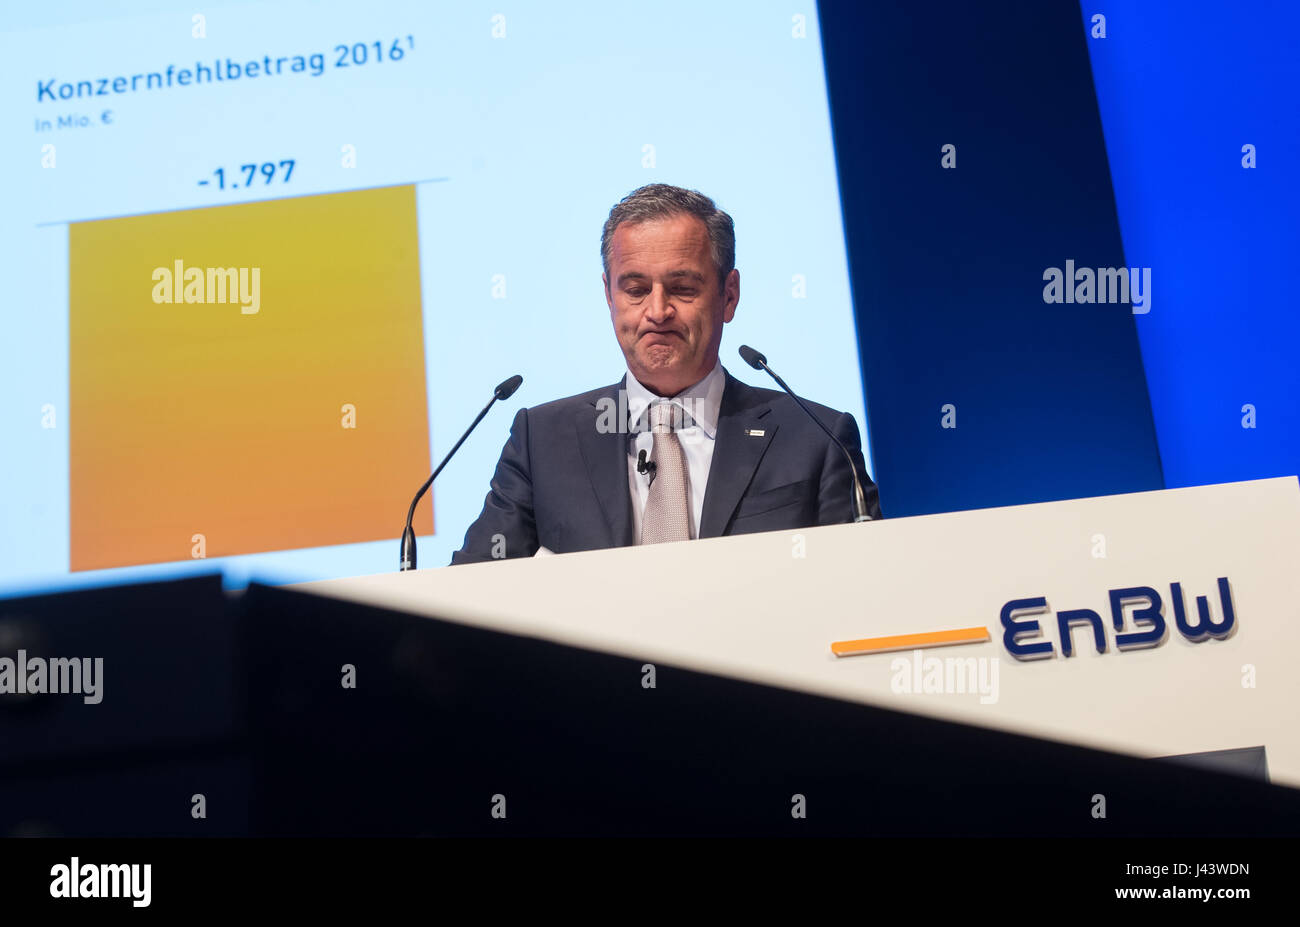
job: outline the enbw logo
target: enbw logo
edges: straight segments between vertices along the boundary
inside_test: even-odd
[[[1166,621],[1162,611],[1162,598],[1154,588],[1142,586],[1108,590],[1115,648],[1121,651],[1157,647],[1166,637]],[[1014,599],[1005,604],[1000,613],[1005,649],[1017,659],[1024,661],[1054,657],[1054,646],[1049,640],[1033,640],[1043,635],[1039,620],[1031,616],[1048,612],[1046,597]],[[1220,577],[1217,581],[1223,619],[1216,622],[1211,615],[1207,596],[1196,596],[1197,613],[1194,620],[1189,619],[1180,582],[1171,583],[1170,590],[1176,628],[1189,642],[1198,643],[1212,637],[1221,641],[1231,634],[1235,624],[1235,615],[1228,578]],[[1102,616],[1090,608],[1057,611],[1057,626],[1062,654],[1068,658],[1074,654],[1072,632],[1077,628],[1090,626],[1097,653],[1106,653],[1109,647]],[[1139,604],[1129,615],[1136,630],[1125,631],[1125,606]]]

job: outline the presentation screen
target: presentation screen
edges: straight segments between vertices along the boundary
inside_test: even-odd
[[[0,348],[0,594],[222,570],[229,584],[296,581],[396,570],[405,512],[415,491],[506,377],[522,374],[523,388],[493,411],[444,471],[415,517],[421,567],[446,564],[480,509],[515,410],[614,383],[626,372],[603,293],[598,241],[609,208],[636,187],[658,181],[701,190],[735,218],[741,301],[722,341],[722,364],[750,384],[773,386],[736,356],[742,342],[755,346],[800,394],[855,415],[871,467],[816,7],[773,2],[492,4],[459,2],[206,3],[200,11],[170,3],[6,5],[0,90],[7,135],[0,256],[7,288]]]

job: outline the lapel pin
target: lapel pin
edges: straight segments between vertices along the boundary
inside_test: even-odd
[[[765,430],[761,429],[745,429],[745,435],[753,437],[761,437],[765,436]]]

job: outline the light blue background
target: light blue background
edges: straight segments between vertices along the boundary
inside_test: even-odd
[[[867,437],[815,5],[739,0],[726,3],[603,4],[369,3],[204,4],[207,38],[191,37],[193,7],[166,3],[68,3],[57,9],[6,6],[0,46],[0,119],[8,140],[0,150],[7,199],[0,222],[0,270],[6,283],[0,364],[0,593],[223,570],[229,583],[302,580],[394,570],[404,511],[394,511],[392,541],[68,574],[67,225],[69,221],[446,178],[417,187],[432,459],[438,461],[489,397],[494,384],[517,372],[526,379],[520,392],[482,424],[435,486],[438,536],[420,540],[421,565],[444,565],[478,512],[514,410],[610,383],[625,371],[600,286],[599,233],[610,206],[633,188],[656,180],[698,188],[735,218],[742,301],[723,341],[723,364],[749,382],[771,386],[738,360],[736,346],[750,342],[804,395],[854,414]],[[36,103],[37,80],[77,81],[208,63],[323,52],[325,75],[290,74],[53,103]],[[297,160],[291,184],[247,191],[197,186],[213,169],[286,158]],[[409,36],[416,46],[403,60],[335,70],[333,46]],[[35,119],[83,112],[95,121],[111,108],[113,125],[38,133]],[[41,169],[41,145],[56,144],[57,168]],[[40,427],[45,403],[57,408],[58,428]],[[807,299],[791,298],[795,273],[807,279]],[[357,167],[340,166],[344,144],[356,145]],[[492,39],[492,16],[505,15],[506,38]],[[495,274],[505,274],[506,299],[491,298]],[[792,37],[795,15],[805,16],[807,39]],[[643,167],[644,145],[654,145],[655,167]]]

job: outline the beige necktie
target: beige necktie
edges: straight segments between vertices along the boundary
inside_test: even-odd
[[[642,544],[690,540],[689,499],[685,456],[679,440],[673,429],[675,406],[667,401],[650,405],[650,416],[653,438],[653,446],[650,459],[655,465],[643,515],[641,539]]]

